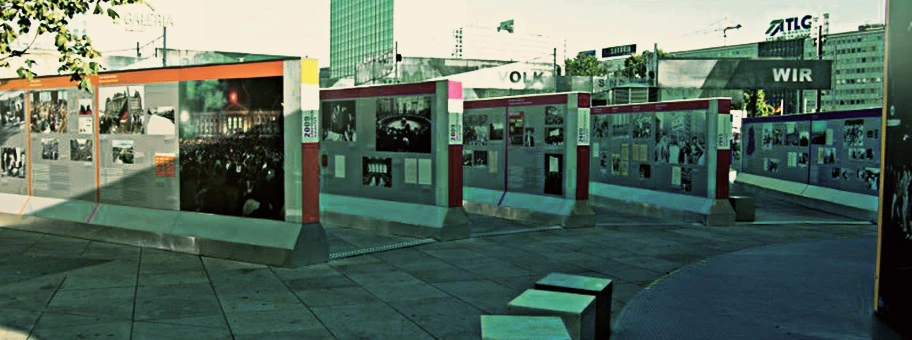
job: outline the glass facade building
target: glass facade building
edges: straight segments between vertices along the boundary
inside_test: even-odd
[[[337,78],[353,76],[356,68],[367,57],[387,52],[392,53],[394,46],[393,30],[394,26],[394,0],[331,0],[330,9],[331,13],[330,30],[330,72],[332,77]]]

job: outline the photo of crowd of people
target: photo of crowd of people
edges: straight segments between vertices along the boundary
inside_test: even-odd
[[[55,138],[41,138],[42,154],[42,160],[59,160],[59,140]]]
[[[816,145],[825,145],[827,138],[827,121],[812,121],[811,136],[811,144]]]
[[[32,92],[31,109],[30,120],[31,118],[31,132],[36,133],[63,133],[67,132],[68,120],[68,92],[63,90],[56,90],[54,91],[48,91]]]
[[[564,124],[564,115],[565,115],[563,107],[557,106],[545,106],[545,125],[552,126],[558,125],[562,127]]]
[[[473,161],[472,166],[478,168],[487,168],[489,163],[489,154],[487,151],[483,151],[475,150],[472,157]]]
[[[279,220],[285,220],[284,151],[284,127],[282,119],[283,82],[281,77],[258,78],[182,82],[180,88],[181,112],[189,112],[187,121],[181,120],[179,146],[180,210],[226,215]],[[216,120],[215,126],[231,126],[229,113],[241,117],[253,116],[268,117],[257,124],[236,124],[232,129],[208,128],[209,120]]]
[[[321,116],[322,140],[336,142],[354,142],[357,140],[356,127],[356,102],[352,100],[340,101],[326,102],[322,103]]]
[[[611,117],[607,115],[593,115],[592,138],[595,139],[607,138],[610,136],[611,126]]]
[[[0,153],[0,169],[1,167],[0,177],[9,178],[24,179],[26,176],[26,154],[24,148],[7,147],[3,147]]]
[[[24,126],[25,122],[25,96],[24,92],[18,91],[13,92],[0,92],[0,126],[5,127],[14,127]]]
[[[654,159],[656,163],[696,165],[705,165],[706,159],[706,145],[700,119],[693,119],[697,116],[681,112],[664,112],[656,114],[656,142],[654,150]]]
[[[134,151],[135,142],[131,140],[114,140],[112,143],[112,162],[115,164],[135,164],[135,149]]]
[[[525,113],[521,111],[519,112],[511,113],[509,117],[509,133],[510,145],[524,145],[524,133]]]
[[[859,147],[863,146],[865,135],[864,119],[858,119],[856,120],[849,120],[845,121],[844,126],[843,132],[844,136],[843,140],[844,144],[844,148]]]
[[[880,173],[880,168],[863,168],[857,170],[858,179],[865,183],[866,188],[870,190],[878,190],[879,181]]]
[[[362,181],[364,186],[381,187],[392,187],[392,158],[363,157],[362,162]]]
[[[650,138],[652,133],[653,127],[653,118],[651,114],[634,114],[634,121],[632,131],[633,138],[637,139],[641,139]]]
[[[99,101],[99,109],[98,116],[99,132],[102,134],[139,134],[143,133],[144,99],[145,90],[144,86],[138,85],[133,86],[100,87],[98,91]]]
[[[464,135],[464,144],[470,146],[486,146],[489,140],[489,128],[488,126],[489,122],[487,114],[468,114],[463,117],[464,125],[463,129]]]
[[[551,146],[562,146],[564,143],[564,129],[561,127],[547,127],[545,133],[545,141],[546,145]]]
[[[376,113],[376,151],[392,152],[430,153],[432,145],[431,125],[432,96],[411,96],[401,97],[385,98],[378,100],[378,109]]]
[[[73,161],[86,161],[91,162],[93,159],[93,139],[70,139],[70,159]]]
[[[764,159],[764,167],[765,171],[775,173],[779,172],[780,168],[780,160],[778,159],[771,159],[768,158]]]
[[[621,138],[629,138],[629,133],[631,118],[632,118],[631,114],[614,114],[610,115],[611,125],[611,130],[610,132],[612,137]]]

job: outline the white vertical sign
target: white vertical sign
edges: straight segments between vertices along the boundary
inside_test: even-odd
[[[449,139],[449,145],[463,145],[463,100],[459,99],[448,99],[449,121],[448,125]]]
[[[717,129],[717,150],[729,150],[733,136],[732,123],[732,115],[728,114],[717,114],[717,121],[718,122]]]
[[[586,146],[590,145],[590,108],[578,108],[578,140],[577,144],[580,146]]]
[[[302,110],[302,143],[319,143],[319,110]]]

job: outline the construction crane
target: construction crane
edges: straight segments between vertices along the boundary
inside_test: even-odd
[[[732,24],[728,17],[723,18],[723,19],[712,24],[707,28],[683,35],[684,37],[689,36],[701,35],[708,34],[716,32],[722,32],[723,36],[723,42],[724,46],[727,46],[727,32],[730,30],[736,30],[742,28],[742,24],[732,25]]]

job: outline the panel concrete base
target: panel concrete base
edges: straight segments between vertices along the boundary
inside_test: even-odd
[[[754,195],[758,201],[766,197],[781,200],[808,208],[822,211],[832,214],[862,221],[870,221],[876,224],[878,209],[878,196],[868,195],[815,186],[744,173],[738,173],[733,188],[739,192]]]
[[[635,188],[620,186],[594,182],[590,182],[590,202],[594,205],[611,210],[661,218],[670,222],[693,223],[700,223],[711,226],[729,226],[735,224],[735,212],[728,200],[721,200]]]
[[[297,266],[328,262],[329,256],[328,240],[322,226],[318,223],[304,225],[285,222],[185,212],[157,210],[78,201],[0,194],[0,203],[22,203],[15,213],[8,205],[0,210],[0,222],[2,227],[106,242],[166,250],[191,254],[278,266]]]
[[[445,207],[378,200],[356,197],[321,194],[321,222],[328,226],[357,229],[385,235],[392,235],[425,238],[433,238],[442,241],[470,238],[470,221],[466,212],[462,207]]]
[[[543,196],[510,192],[505,193],[486,189],[464,187],[464,202],[465,210],[470,213],[495,217],[523,222],[530,222],[538,224],[559,225],[568,228],[576,228],[591,227],[595,225],[595,213],[588,201],[579,201],[558,197]]]

